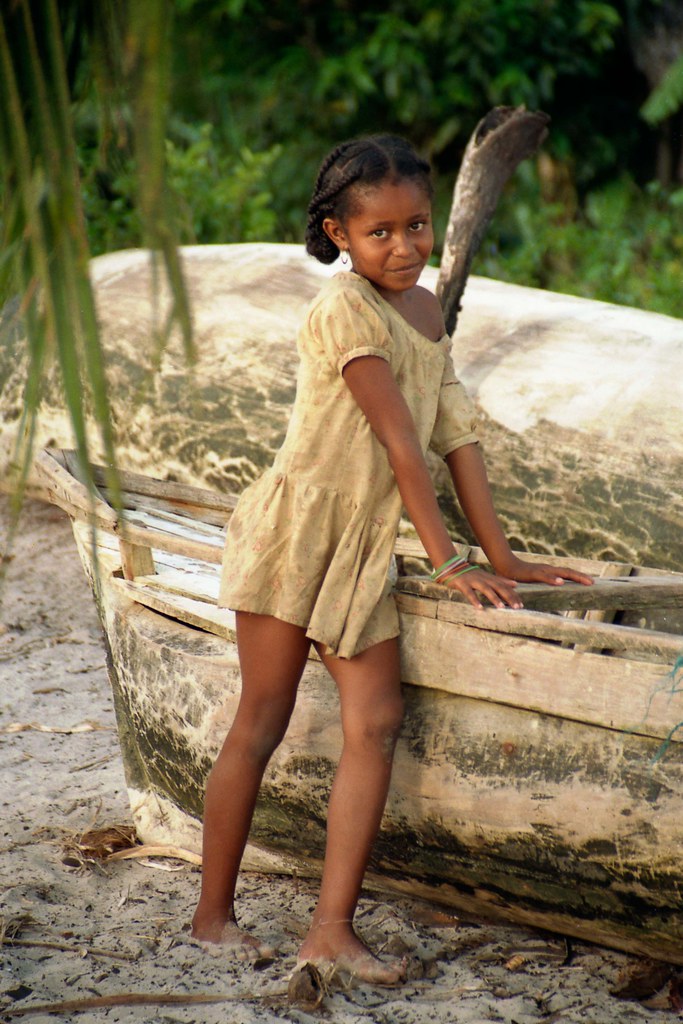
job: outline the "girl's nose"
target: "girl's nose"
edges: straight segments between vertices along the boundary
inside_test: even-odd
[[[412,250],[411,241],[407,235],[402,234],[396,237],[394,248],[394,253],[397,255],[409,255]]]

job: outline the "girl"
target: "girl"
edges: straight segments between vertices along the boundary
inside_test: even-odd
[[[571,570],[523,562],[513,555],[494,511],[484,466],[476,439],[474,410],[454,373],[439,302],[417,282],[433,248],[429,167],[400,137],[378,136],[344,142],[321,165],[310,207],[305,248],[326,265],[341,256],[351,269],[332,278],[311,305],[298,338],[300,365],[296,401],[286,437],[272,468],[244,493],[232,517],[226,543],[220,605],[235,608],[242,689],[235,720],[208,780],[205,803],[202,893],[193,921],[193,935],[201,940],[234,946],[242,957],[263,955],[263,946],[237,926],[234,908],[235,883],[263,773],[288,724],[311,642],[339,688],[344,743],[329,802],[326,853],[319,900],[299,957],[316,963],[330,962],[366,981],[390,985],[402,980],[405,965],[376,958],[354,933],[352,922],[365,870],[385,804],[402,713],[398,647],[399,619],[387,573],[403,505],[406,509],[435,569],[434,578],[464,595],[478,609],[484,598],[496,607],[521,608],[514,581],[591,583],[589,578]],[[442,518],[424,456],[428,445],[447,462],[462,508],[497,575],[477,569],[458,557]]]

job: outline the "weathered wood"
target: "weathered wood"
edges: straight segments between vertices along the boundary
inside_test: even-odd
[[[633,663],[591,655],[580,655],[513,634],[489,633],[484,637],[465,623],[411,615],[399,600],[402,617],[404,681],[453,694],[494,701],[609,728],[665,739],[669,735],[676,704],[680,704],[680,717],[683,722],[683,696],[677,700],[671,682],[667,682],[667,669],[680,649],[677,638],[665,637],[649,641],[659,655],[668,658],[667,664]],[[218,607],[199,593],[192,594],[176,581],[177,592],[167,591],[155,578],[132,582],[114,579],[113,586],[146,607],[226,639],[234,638],[234,614]],[[568,633],[576,629],[581,636],[581,623],[566,623]],[[500,622],[505,615],[511,618],[517,613],[492,612]],[[651,653],[644,643],[640,653]],[[446,616],[453,606],[443,605]],[[667,640],[673,641],[667,651]]]
[[[419,580],[440,599],[399,592],[402,673],[407,712],[396,755],[392,791],[370,869],[382,884],[481,911],[683,963],[683,871],[681,864],[683,777],[683,703],[680,614],[673,608],[670,634],[528,610],[477,610],[455,600],[447,589]],[[144,525],[126,521],[99,533],[101,566],[95,589],[111,657],[111,677],[127,784],[135,823],[143,840],[193,847],[199,838],[204,782],[239,702],[240,680],[232,613],[216,607],[219,573],[215,562],[188,557],[187,550],[202,550],[213,560],[217,548],[206,540],[221,533],[165,508],[144,513]],[[336,690],[324,668],[311,657],[306,667],[290,728],[267,771],[254,820],[247,863],[269,869],[318,870],[324,852],[326,803],[342,742]],[[638,573],[629,579],[598,581],[592,589],[604,604],[629,595],[639,616],[644,598],[667,602],[680,587],[681,574]],[[154,548],[157,575],[121,580],[117,544],[124,524],[135,540],[157,538],[165,545],[182,545],[182,554]],[[92,532],[82,514],[73,524],[86,573],[93,580]],[[623,657],[561,648],[561,640],[571,637],[623,652]],[[572,595],[571,584],[561,588],[529,587],[537,597],[550,590]]]
[[[79,482],[67,468],[65,453],[42,451],[37,456],[34,462],[34,474],[45,489],[48,500],[62,508],[69,514],[84,521],[93,522],[101,528],[112,530],[116,529],[117,517],[113,509],[103,501],[89,492],[86,486]]]
[[[121,470],[120,479],[122,491],[166,501],[174,505],[193,506],[224,512],[227,518],[236,505],[236,498],[232,495],[226,495],[203,488],[176,481],[163,481],[143,474]],[[105,466],[93,465],[93,476],[98,487],[106,488],[107,482]]]
[[[133,580],[138,576],[149,576],[155,572],[155,565],[151,549],[149,547],[129,543],[126,539],[120,538],[119,543],[123,573],[126,580]]]
[[[607,563],[600,559],[576,556],[572,555],[569,560],[574,568],[589,575],[595,576],[608,575],[622,576],[650,574],[655,575],[671,575],[671,570],[652,568],[645,569],[628,563],[611,561]],[[403,557],[408,557],[424,561],[426,574],[430,571],[430,563],[424,547],[417,538],[398,536],[395,546],[395,555]],[[456,542],[457,552],[474,564],[485,566],[489,566],[486,555],[480,547]],[[525,552],[521,553],[525,561],[561,566],[566,565],[568,561],[568,556],[559,556],[548,553]],[[614,572],[610,573],[607,567],[614,567]]]
[[[667,665],[576,652],[530,638],[472,629],[468,626],[406,614],[401,621],[402,679],[413,684],[456,695],[523,708],[591,725],[666,740],[676,722],[683,722],[683,690],[677,687]],[[683,741],[683,729],[673,737]]]
[[[572,647],[576,650],[596,653],[601,650],[623,651],[655,661],[661,659],[668,667],[683,650],[683,639],[679,635],[629,626],[596,623],[591,620],[571,619],[551,613],[537,611],[485,608],[482,612],[465,603],[427,601],[398,591],[396,597],[398,607],[408,613],[460,624],[475,629],[552,641]]]
[[[667,668],[683,650],[682,638],[668,633],[566,618],[553,614],[532,611],[487,609],[481,612],[466,604],[428,600],[397,592],[396,597],[398,607],[403,613],[432,618],[467,626],[471,628],[558,642],[569,645],[584,644],[592,650],[608,649],[641,656],[652,661],[661,661]],[[177,572],[167,570],[153,575],[136,574],[140,602],[145,604],[145,588],[153,588],[158,602],[163,594],[166,602],[165,613],[186,622],[181,605],[174,609],[174,596],[182,597],[215,606],[218,598],[220,579],[218,574]],[[208,617],[204,627],[212,631],[211,621]],[[149,606],[162,610],[156,603]]]
[[[527,609],[550,610],[615,608],[620,609],[655,607],[683,607],[683,577],[679,574],[665,576],[636,576],[611,580],[597,578],[591,586],[566,582],[560,586],[535,583],[519,583],[516,590]],[[406,592],[438,600],[448,600],[454,602],[466,602],[465,595],[423,577],[400,577],[398,587]]]
[[[576,609],[566,612],[568,618],[579,618],[592,623],[602,622],[607,623],[613,621],[619,609],[600,608],[602,609],[590,609],[583,611]],[[633,566],[629,564],[606,562],[599,573],[599,577],[629,577],[633,570]],[[598,650],[595,646],[589,646],[582,644],[578,644],[575,649],[586,652]],[[594,638],[598,643],[598,636]]]
[[[428,897],[474,913],[486,913],[677,962],[683,961],[682,879],[679,858],[683,788],[683,744],[673,743],[663,752],[662,741],[565,720],[559,717],[406,683],[406,721],[397,749],[392,790],[370,868],[371,883]],[[203,781],[223,739],[239,700],[239,669],[234,645],[197,630],[190,630],[129,600],[130,586],[107,578],[104,616],[115,668],[112,676],[130,796],[139,833],[148,842],[175,842],[192,849],[199,838]],[[255,814],[247,862],[264,870],[319,871],[324,849],[326,802],[342,742],[335,687],[320,665],[308,663],[288,734],[269,766]],[[548,686],[550,704],[571,675],[563,665]],[[480,667],[459,642],[462,675],[476,675]],[[614,660],[561,650],[565,661]],[[415,639],[408,633],[402,640],[403,658],[410,659]],[[622,689],[630,690],[633,679],[624,677]],[[438,621],[408,616],[421,624]]]
[[[220,526],[186,515],[183,507],[179,505],[175,510],[153,508],[144,503],[148,500],[144,498],[139,504],[123,511],[122,518],[127,523],[133,523],[196,541],[204,541],[215,546],[223,546],[225,538],[225,530]]]
[[[657,314],[470,277],[452,349],[456,371],[476,403],[496,508],[514,547],[561,556],[584,554],[676,569],[683,564],[683,321]],[[155,319],[148,297],[149,254],[143,251],[113,252],[93,260],[93,271],[121,464],[149,474],[169,476],[218,491],[239,492],[269,464],[281,442],[291,408],[297,361],[294,339],[306,305],[331,271],[307,257],[301,246],[254,244],[185,248],[183,260],[195,312],[199,359],[190,372],[173,343],[153,376],[142,355]],[[7,378],[0,397],[0,488],[7,484],[7,461],[14,446],[23,392],[25,346],[15,328],[0,334],[0,361]],[[72,443],[56,377],[47,384],[36,445]],[[438,460],[430,460],[441,505],[453,536],[468,537],[447,473]],[[425,268],[422,285],[436,287],[437,268]],[[600,380],[600,388],[586,389],[586,380]]]
[[[176,595],[216,606],[218,598],[220,583],[220,575],[217,571],[213,573],[206,573],[182,572],[175,570],[164,570],[164,572],[149,576],[141,576],[135,581],[143,587],[151,587],[158,591],[162,591],[170,597]]]
[[[234,613],[203,601],[196,600],[179,594],[167,595],[161,591],[146,585],[124,579],[113,579],[112,585],[126,595],[128,598],[171,618],[229,640],[234,640]]]
[[[467,145],[455,186],[451,210],[443,250],[437,292],[443,308],[447,332],[452,335],[456,325],[461,299],[473,259],[480,246],[505,185],[520,162],[534,153],[545,138],[550,118],[542,112],[530,112],[523,108],[498,107],[491,111],[480,121]]]
[[[204,524],[224,529],[228,522],[232,512],[228,509],[213,509],[198,503],[191,503],[170,497],[166,498],[147,495],[131,490],[121,490],[121,505],[123,509],[144,508],[148,510],[163,513],[178,513],[187,518],[196,521],[198,525]],[[104,498],[109,504],[113,504],[113,498],[108,488],[104,487],[100,489]]]
[[[207,561],[216,564],[220,564],[222,557],[222,544],[193,539],[188,536],[179,536],[178,534],[133,523],[126,523],[126,536],[129,541],[141,545]]]

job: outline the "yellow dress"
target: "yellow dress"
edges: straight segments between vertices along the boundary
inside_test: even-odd
[[[350,360],[367,354],[386,359],[413,416],[423,452],[429,447],[442,457],[458,447],[476,441],[475,409],[454,373],[448,335],[434,343],[414,328],[363,278],[352,272],[343,272],[330,279],[310,306],[298,337],[299,367],[296,398],[286,436],[272,467],[244,491],[231,518],[224,552],[219,604],[224,607],[274,616],[307,629],[307,636],[322,643],[330,653],[346,659],[399,633],[398,615],[387,575],[402,509],[399,491],[385,451],[345,383],[341,371]]]

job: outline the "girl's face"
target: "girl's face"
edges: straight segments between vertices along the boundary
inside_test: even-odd
[[[335,218],[326,219],[323,226],[328,235],[341,250],[348,249],[354,271],[368,280],[380,291],[393,294],[406,291],[415,285],[430,256],[433,245],[433,232],[431,220],[431,202],[423,184],[417,179],[403,179],[396,183],[385,182],[371,188],[359,190],[354,203],[353,213],[346,217],[343,224]]]

